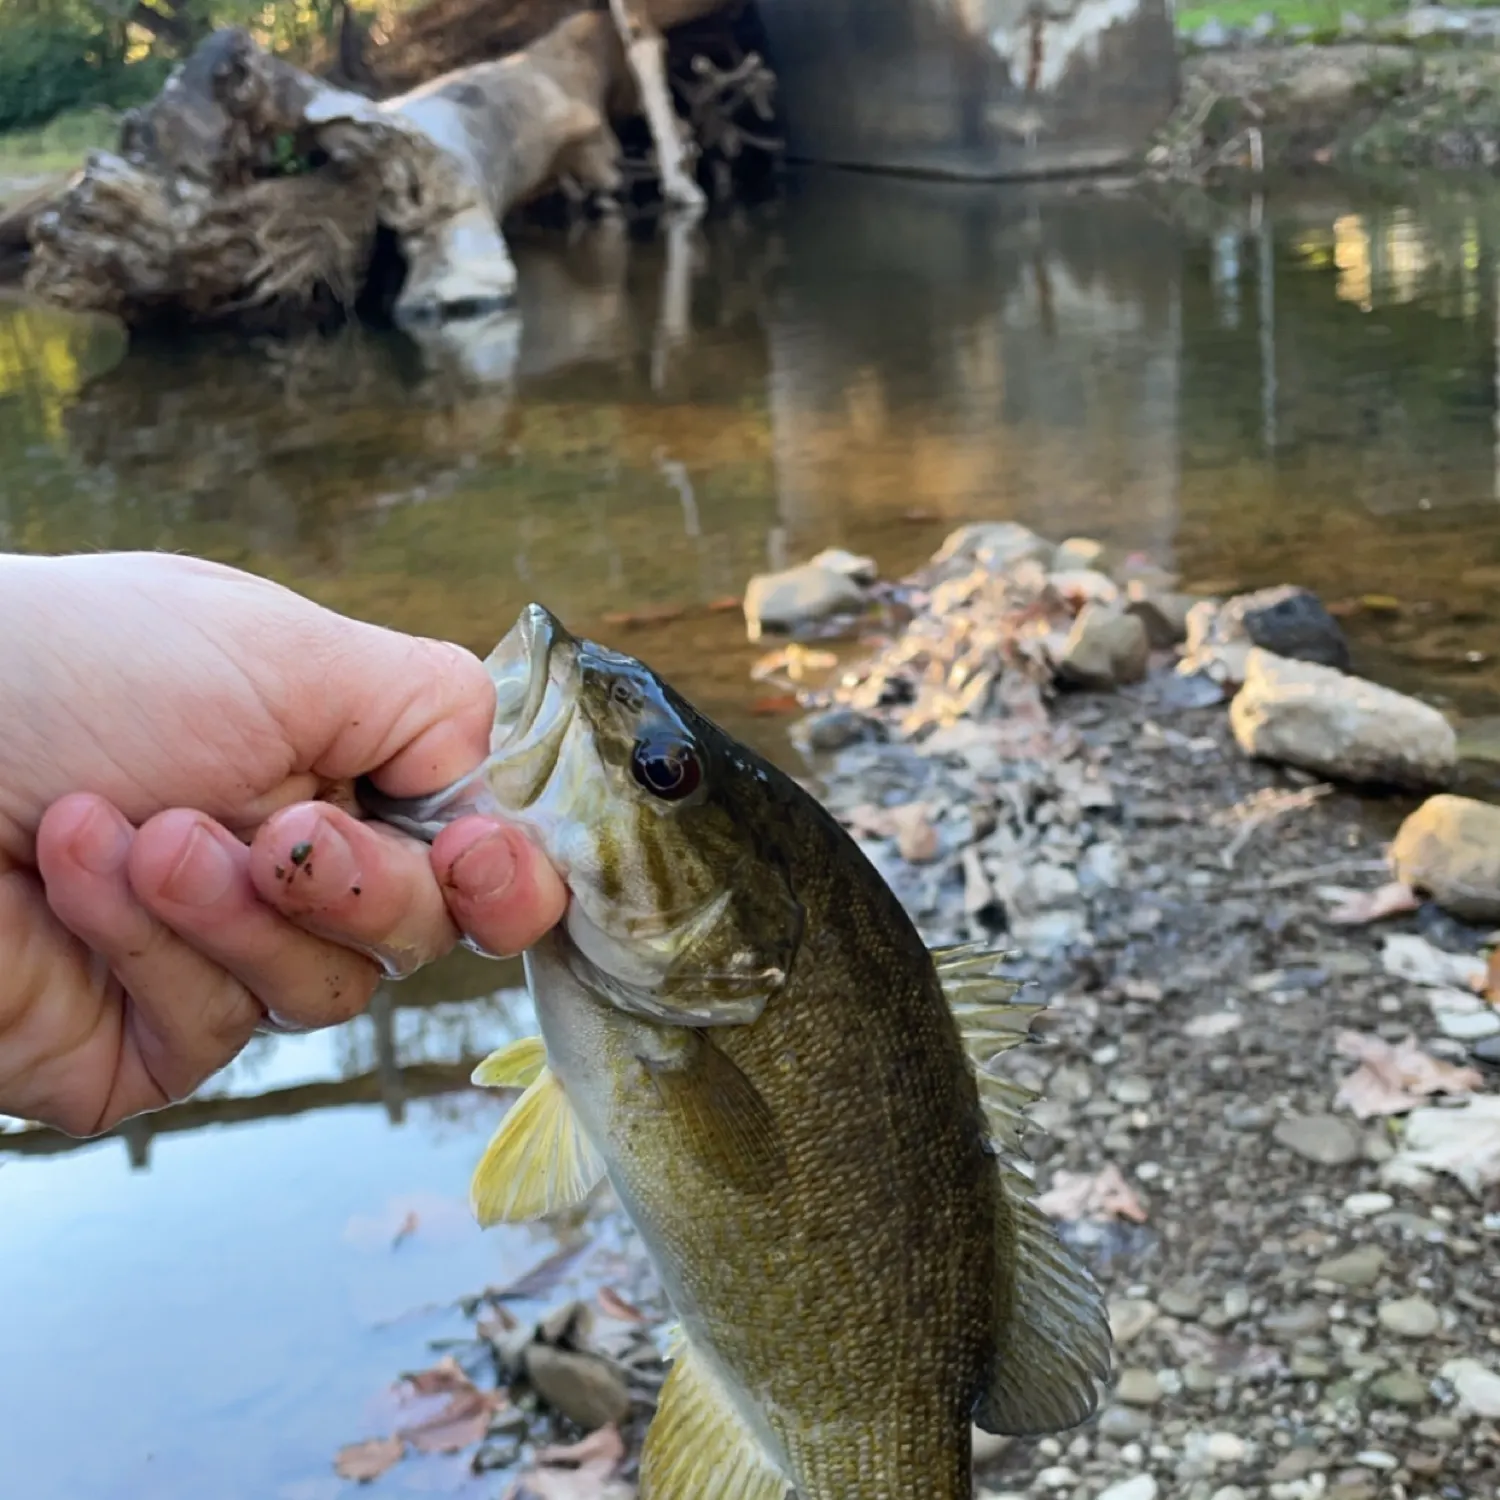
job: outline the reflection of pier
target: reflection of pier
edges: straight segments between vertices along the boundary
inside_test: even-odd
[[[496,1046],[532,1031],[533,1014],[524,991],[510,989],[466,998],[435,998],[436,987],[429,981],[425,993],[390,984],[380,989],[365,1015],[341,1027],[309,1037],[272,1035],[258,1037],[244,1056],[189,1099],[170,1108],[126,1122],[108,1135],[123,1141],[132,1168],[148,1168],[154,1139],[214,1126],[238,1125],[351,1106],[380,1106],[394,1126],[403,1123],[409,1102],[465,1092],[474,1066]],[[0,1133],[0,1155],[59,1155],[92,1144],[39,1126]],[[299,1065],[297,1053],[315,1049],[311,1065]],[[446,963],[430,972],[455,977]],[[259,1086],[254,1083],[257,1074],[271,1076]]]

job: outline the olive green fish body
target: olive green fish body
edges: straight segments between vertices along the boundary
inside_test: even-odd
[[[468,810],[498,812],[528,827],[564,875],[572,898],[563,924],[525,956],[542,1035],[498,1051],[475,1071],[476,1083],[523,1089],[474,1174],[474,1206],[481,1223],[526,1221],[580,1202],[607,1175],[649,1250],[680,1320],[680,1340],[642,1458],[641,1500],[877,1500],[966,1500],[972,1494],[970,1424],[1011,1434],[1062,1430],[1090,1414],[1108,1366],[1109,1334],[1099,1290],[1057,1241],[1002,1153],[1017,1151],[1026,1092],[987,1069],[989,1060],[1022,1037],[1036,1006],[1015,1005],[982,951],[929,952],[898,900],[847,833],[796,783],[728,738],[639,663],[572,637],[535,605],[489,659],[498,692],[494,752],[483,771],[438,798],[402,807],[368,796],[371,809],[424,836]]]

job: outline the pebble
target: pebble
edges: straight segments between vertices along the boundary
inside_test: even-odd
[[[1110,1095],[1119,1103],[1129,1106],[1145,1105],[1152,1098],[1152,1086],[1147,1079],[1137,1076],[1127,1076],[1112,1081],[1109,1088]]]
[[[1206,1446],[1207,1456],[1217,1463],[1236,1463],[1242,1461],[1248,1453],[1248,1443],[1236,1434],[1225,1431],[1216,1431],[1209,1436]]]
[[[1122,1371],[1117,1382],[1115,1393],[1118,1400],[1131,1406],[1148,1407],[1156,1404],[1161,1398],[1162,1392],[1159,1380],[1152,1371],[1139,1367],[1128,1367]]]
[[[1345,1212],[1357,1217],[1370,1217],[1388,1210],[1394,1207],[1394,1198],[1385,1192],[1372,1191],[1352,1194],[1344,1200],[1343,1207]]]
[[[1426,1382],[1413,1371],[1397,1368],[1381,1375],[1372,1382],[1371,1392],[1379,1400],[1388,1404],[1400,1406],[1421,1406],[1429,1401],[1429,1392]]]
[[[1461,1403],[1469,1411],[1480,1417],[1492,1419],[1500,1418],[1500,1375],[1473,1358],[1460,1358],[1443,1365],[1442,1375],[1453,1385]]]
[[[1100,1493],[1097,1500],[1155,1500],[1158,1492],[1156,1479],[1148,1473],[1142,1473],[1113,1484]]]
[[[1162,1310],[1171,1317],[1187,1320],[1195,1319],[1201,1311],[1205,1300],[1203,1291],[1193,1283],[1183,1281],[1166,1288],[1161,1294],[1160,1303]]]
[[[1450,1442],[1458,1438],[1462,1431],[1462,1424],[1452,1416],[1438,1415],[1424,1420],[1418,1423],[1415,1430],[1419,1436],[1433,1441]],[[1451,1379],[1445,1367],[1445,1378]]]
[[[1355,1456],[1355,1462],[1367,1468],[1386,1471],[1397,1467],[1398,1461],[1396,1457],[1388,1452],[1381,1450],[1368,1449],[1359,1451]]]
[[[1326,1311],[1320,1304],[1308,1302],[1267,1315],[1263,1322],[1266,1333],[1280,1341],[1291,1342],[1320,1332],[1327,1326],[1328,1318]]]
[[[1318,1278],[1351,1287],[1362,1287],[1372,1285],[1379,1279],[1386,1262],[1385,1253],[1378,1246],[1364,1245],[1318,1265],[1315,1273]]]
[[[1357,1130],[1343,1118],[1329,1114],[1287,1117],[1278,1123],[1273,1132],[1274,1141],[1306,1159],[1327,1166],[1341,1165],[1354,1161],[1360,1154],[1362,1142]]]
[[[1070,1468],[1060,1465],[1043,1468],[1036,1476],[1036,1484],[1042,1488],[1058,1490],[1067,1489],[1077,1483],[1078,1477]]]
[[[1110,1300],[1108,1311],[1112,1335],[1117,1347],[1123,1347],[1141,1334],[1155,1321],[1158,1311],[1156,1304],[1146,1299],[1119,1298]]]
[[[1441,1318],[1437,1308],[1421,1297],[1409,1297],[1386,1302],[1380,1305],[1377,1314],[1380,1323],[1385,1329],[1402,1337],[1417,1339],[1430,1337],[1441,1327]]]
[[[1101,1415],[1098,1422],[1098,1433],[1112,1441],[1124,1443],[1144,1437],[1150,1431],[1151,1419],[1142,1411],[1125,1405],[1111,1405]]]
[[[1247,1492],[1238,1485],[1225,1485],[1212,1492],[1209,1500],[1248,1500]]]

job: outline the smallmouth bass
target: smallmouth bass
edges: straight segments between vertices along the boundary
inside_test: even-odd
[[[606,1175],[647,1247],[679,1319],[672,1366],[641,1457],[641,1500],[968,1500],[972,1496],[971,1423],[995,1434],[1061,1431],[1091,1416],[1110,1365],[1110,1331],[1100,1291],[1028,1200],[1029,1181],[1004,1159],[1019,1150],[1023,1108],[1034,1096],[985,1067],[1024,1035],[1039,1006],[1017,1004],[980,947],[929,951],[899,901],[849,835],[808,792],[713,725],[638,660],[571,636],[547,610],[532,604],[486,662],[498,691],[491,758],[471,777],[435,797],[399,803],[362,787],[368,811],[425,839],[469,812],[493,813],[528,829],[564,877],[571,896],[564,922],[524,956],[542,1033],[496,1052],[474,1072],[478,1084],[522,1088],[473,1176],[473,1204],[481,1224],[527,1221],[581,1202]]]

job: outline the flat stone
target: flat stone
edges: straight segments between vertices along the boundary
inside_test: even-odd
[[[1248,755],[1350,782],[1422,787],[1442,784],[1456,764],[1456,739],[1451,725],[1436,709],[1416,699],[1311,662],[1292,661],[1255,648],[1247,656],[1244,687],[1230,705],[1230,722],[1238,745]]]
[[[1162,1396],[1161,1385],[1155,1373],[1150,1370],[1139,1367],[1128,1367],[1120,1373],[1114,1393],[1117,1399],[1129,1406],[1148,1407],[1157,1404]]]
[[[1320,1451],[1314,1448],[1299,1446],[1291,1449],[1280,1457],[1267,1476],[1269,1482],[1284,1482],[1297,1480],[1326,1467],[1326,1460]]]
[[[1460,1358],[1448,1362],[1442,1369],[1442,1376],[1452,1384],[1463,1408],[1478,1416],[1489,1419],[1500,1418],[1500,1374],[1472,1358]]]
[[[1160,1295],[1160,1306],[1165,1313],[1179,1319],[1190,1320],[1197,1317],[1203,1308],[1205,1297],[1203,1290],[1194,1283],[1183,1281],[1166,1288]]]
[[[1352,1194],[1345,1199],[1342,1206],[1345,1212],[1356,1217],[1371,1217],[1391,1209],[1394,1205],[1394,1199],[1387,1193],[1375,1191]]]
[[[1146,1104],[1152,1098],[1152,1085],[1146,1078],[1137,1076],[1125,1076],[1111,1081],[1109,1088],[1110,1095],[1118,1102],[1128,1106],[1137,1106]]]
[[[798,626],[846,610],[858,609],[864,602],[863,592],[849,577],[826,568],[808,564],[777,573],[756,575],[750,579],[745,590],[743,607],[749,638],[757,641],[765,630],[788,631]]]
[[[1294,1378],[1306,1380],[1325,1380],[1331,1372],[1331,1367],[1327,1361],[1314,1355],[1303,1353],[1294,1353],[1289,1362],[1289,1370]]]
[[[949,535],[932,559],[934,564],[974,563],[992,572],[1003,572],[1022,561],[1036,560],[1049,565],[1055,551],[1052,545],[1023,525],[1011,522],[982,522],[962,526]]]
[[[1103,689],[1139,681],[1145,677],[1149,661],[1149,643],[1145,627],[1140,620],[1105,603],[1088,603],[1078,613],[1064,644],[1058,664],[1059,676],[1084,688]]]
[[[1106,549],[1103,543],[1093,538],[1081,537],[1070,537],[1059,543],[1052,561],[1052,571],[1063,572],[1074,570],[1100,570],[1104,564]]]
[[[1285,1118],[1276,1124],[1272,1138],[1279,1144],[1310,1161],[1329,1166],[1341,1165],[1358,1159],[1362,1141],[1355,1127],[1341,1117],[1324,1114]]]
[[[1395,876],[1418,891],[1428,893],[1442,908],[1467,921],[1488,922],[1500,920],[1500,807],[1466,797],[1440,794],[1430,798],[1404,820],[1390,848],[1390,860]]]
[[[1123,1347],[1145,1332],[1155,1320],[1158,1314],[1157,1304],[1145,1299],[1118,1298],[1109,1300],[1108,1313],[1113,1341],[1117,1347]]]
[[[1386,1262],[1385,1252],[1377,1246],[1367,1244],[1323,1262],[1316,1269],[1315,1275],[1320,1279],[1349,1287],[1366,1287],[1374,1284],[1383,1272]]]
[[[1143,1411],[1124,1405],[1111,1405],[1103,1411],[1098,1420],[1097,1428],[1100,1435],[1116,1442],[1130,1442],[1144,1437],[1151,1429],[1151,1419]]]
[[[1154,1477],[1148,1473],[1141,1473],[1110,1485],[1099,1494],[1098,1500],[1155,1500],[1158,1492],[1157,1483]]]
[[[1444,1415],[1438,1415],[1425,1419],[1418,1423],[1415,1429],[1418,1435],[1426,1439],[1442,1442],[1450,1442],[1458,1438],[1463,1430],[1463,1424],[1455,1417]]]
[[[1267,1315],[1262,1326],[1267,1334],[1281,1342],[1290,1342],[1322,1332],[1326,1328],[1328,1321],[1326,1310],[1318,1304],[1310,1302]]]
[[[1152,649],[1167,649],[1185,640],[1187,615],[1195,601],[1192,596],[1157,588],[1139,579],[1127,583],[1125,612],[1139,619],[1146,631]]]
[[[1377,1400],[1386,1404],[1407,1407],[1423,1406],[1429,1402],[1430,1396],[1427,1384],[1420,1376],[1409,1370],[1395,1369],[1378,1376],[1371,1384],[1371,1393]]]
[[[1216,1463],[1237,1463],[1243,1460],[1248,1452],[1248,1445],[1245,1439],[1234,1433],[1225,1431],[1217,1431],[1209,1435],[1206,1445],[1207,1456]]]
[[[1402,1337],[1417,1339],[1430,1337],[1441,1327],[1441,1317],[1437,1308],[1422,1297],[1409,1297],[1382,1303],[1377,1312],[1378,1321],[1385,1329]]]

